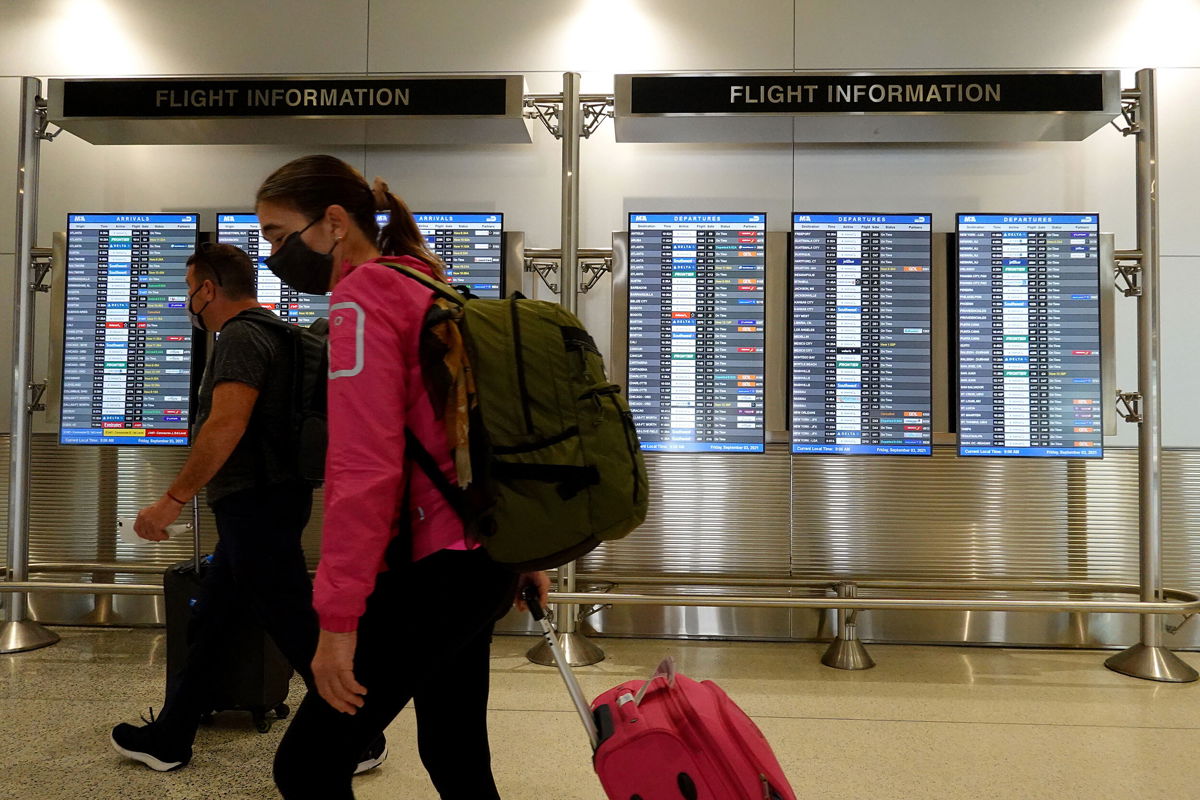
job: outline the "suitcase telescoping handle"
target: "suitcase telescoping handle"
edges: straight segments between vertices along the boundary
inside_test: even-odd
[[[534,618],[541,626],[543,634],[552,652],[560,673],[587,732],[593,751],[597,749],[600,743],[598,729],[590,705],[586,700],[583,691],[569,665],[563,652],[553,625],[540,603],[537,587],[527,586],[523,593],[523,597]]]

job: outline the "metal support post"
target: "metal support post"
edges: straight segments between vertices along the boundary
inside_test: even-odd
[[[582,116],[580,98],[580,74],[564,73],[563,100],[561,115],[562,169],[561,264],[560,272],[561,304],[570,313],[577,313],[579,279],[578,260],[579,238],[579,152],[582,133]],[[578,631],[578,609],[574,606],[559,606],[555,616],[558,621],[561,645],[570,666],[583,666],[597,663],[604,659],[604,652]],[[573,561],[558,569],[558,589],[571,594],[576,591],[576,565]],[[529,651],[528,658],[536,664],[554,665],[553,655],[547,643],[543,642]]]
[[[1161,432],[1161,387],[1159,282],[1160,272],[1158,214],[1158,151],[1155,69],[1142,69],[1137,72],[1137,96],[1131,126],[1136,137],[1137,231],[1137,249],[1141,252],[1140,292],[1137,296],[1138,312],[1138,372],[1141,418],[1139,424],[1139,515],[1141,600],[1152,604],[1163,597],[1162,565]],[[1141,622],[1141,642],[1105,661],[1107,668],[1133,677],[1166,682],[1191,682],[1200,677],[1196,671],[1163,645],[1164,621],[1159,615],[1143,615]]]
[[[16,256],[13,296],[14,308],[8,526],[8,579],[18,583],[28,581],[28,549],[30,446],[33,407],[31,378],[34,344],[35,281],[33,256],[36,234],[36,218],[40,145],[45,132],[45,105],[40,96],[40,80],[26,77],[22,83],[16,221]],[[56,643],[60,637],[27,617],[27,593],[14,593],[6,608],[5,622],[0,627],[0,654],[32,650]]]
[[[842,670],[865,670],[875,667],[875,662],[857,636],[856,621],[859,610],[837,609],[837,627],[835,639],[820,660],[823,665]],[[835,587],[839,598],[857,598],[857,587],[854,583],[842,582]]]

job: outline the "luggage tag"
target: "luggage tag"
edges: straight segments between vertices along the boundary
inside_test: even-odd
[[[117,531],[120,541],[127,544],[146,544],[151,542],[138,536],[134,529],[136,517],[120,516],[117,519]],[[165,530],[172,537],[178,537],[192,532],[192,522],[181,522],[168,525]]]

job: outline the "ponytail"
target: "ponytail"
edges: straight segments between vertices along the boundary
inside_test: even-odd
[[[413,257],[425,263],[439,280],[445,280],[445,267],[441,260],[429,249],[407,206],[389,190],[387,184],[377,178],[371,186],[357,170],[341,159],[328,155],[312,155],[298,158],[279,168],[264,181],[256,195],[256,203],[267,201],[285,204],[298,210],[311,220],[321,217],[330,205],[340,205],[346,209],[367,239],[376,242],[383,255]],[[390,212],[390,221],[381,234],[375,218],[376,211],[385,209]]]
[[[441,280],[446,281],[445,266],[439,257],[430,250],[411,212],[404,201],[391,192],[385,182],[377,176],[372,186],[377,207],[389,211],[389,222],[380,232],[378,246],[382,255],[395,256],[408,256],[416,258],[430,267],[436,277]]]

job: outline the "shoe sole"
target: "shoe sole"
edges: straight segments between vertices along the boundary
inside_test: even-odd
[[[388,750],[386,746],[377,758],[365,760],[359,763],[355,770],[354,775],[359,775],[373,770],[381,766],[388,756]]]
[[[181,768],[186,763],[182,761],[172,762],[165,762],[158,759],[147,753],[128,750],[120,746],[110,733],[110,740],[114,748],[117,752],[125,757],[142,763],[153,770],[161,772],[168,772]]]

